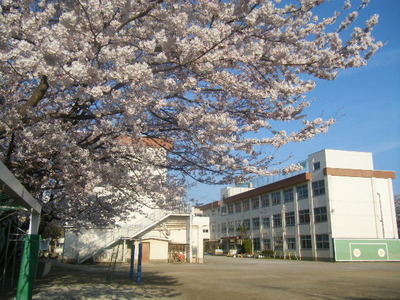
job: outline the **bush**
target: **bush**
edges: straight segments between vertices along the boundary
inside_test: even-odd
[[[271,250],[264,250],[261,252],[264,257],[275,257],[276,254],[275,251]]]
[[[244,241],[243,239],[242,249],[242,253],[247,254],[251,254],[252,252],[252,240],[250,239],[245,239]]]

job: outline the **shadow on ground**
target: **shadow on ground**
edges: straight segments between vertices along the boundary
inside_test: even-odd
[[[77,269],[65,268],[56,265],[47,277],[36,280],[33,299],[114,299],[167,298],[173,298],[182,295],[173,288],[181,285],[176,278],[155,272],[145,272],[142,283],[137,283],[129,278],[129,270],[125,268],[114,272],[111,281],[107,278],[107,269],[101,266]]]

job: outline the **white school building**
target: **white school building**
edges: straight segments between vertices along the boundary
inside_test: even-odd
[[[374,170],[372,153],[351,151],[330,150],[326,149],[308,156],[304,172],[257,187],[229,187],[221,190],[221,200],[200,207],[205,215],[210,218],[210,239],[207,243],[208,250],[213,252],[216,247],[225,254],[240,248],[243,238],[252,239],[253,254],[266,250],[273,250],[278,257],[334,261],[379,260],[400,260],[400,245],[397,228],[392,181],[396,177],[393,171],[380,171]]]

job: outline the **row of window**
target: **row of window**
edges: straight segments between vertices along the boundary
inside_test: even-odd
[[[253,245],[254,251],[269,250],[279,251],[283,250],[283,241],[282,237],[275,237],[273,241],[273,246],[270,239],[262,239],[263,245],[261,245],[261,238],[253,238]],[[316,249],[325,250],[329,249],[329,234],[318,234],[315,236],[316,240]],[[311,235],[300,235],[300,249],[312,249],[312,242]],[[296,250],[296,237],[288,237],[285,239],[286,243],[286,250]]]
[[[222,233],[233,232],[239,228],[244,228],[247,230],[259,230],[262,224],[263,228],[278,227],[282,227],[282,214],[273,214],[272,217],[272,224],[269,216],[261,217],[257,217],[250,219],[239,220],[221,224],[221,227],[218,224],[218,232],[220,228]],[[327,222],[327,210],[325,206],[321,207],[314,208],[314,223]],[[310,212],[308,208],[304,210],[298,210],[298,224],[310,224]],[[285,212],[285,226],[296,226],[296,215],[294,211],[290,212]]]
[[[289,203],[294,201],[295,197],[295,192],[296,192],[298,200],[307,199],[309,194],[307,183],[293,188],[284,189],[282,193],[278,191],[262,195],[260,197],[256,197],[238,202],[230,204],[221,208],[223,216],[227,213],[230,214],[245,212],[251,210],[249,209],[256,210],[260,208],[263,208],[276,205],[280,205],[282,202],[282,195],[283,197],[283,203]],[[324,180],[320,180],[312,183],[313,193],[314,196],[321,195],[325,194],[325,185]]]

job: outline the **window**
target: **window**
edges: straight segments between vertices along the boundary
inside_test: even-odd
[[[271,240],[269,239],[263,239],[263,244],[264,250],[271,250]]]
[[[240,220],[236,220],[235,223],[235,228],[237,229],[244,226],[242,226],[242,221]]]
[[[221,213],[222,215],[226,215],[226,206],[222,206],[221,209]]]
[[[303,184],[305,185],[298,186],[296,187],[297,195],[298,200],[307,199],[308,197],[308,188],[307,184]]]
[[[273,226],[276,227],[281,227],[282,225],[281,214],[276,214],[274,215],[273,216]]]
[[[269,195],[267,194],[263,195],[261,197],[261,207],[268,207],[270,204],[269,199]]]
[[[314,208],[314,213],[315,223],[322,222],[326,222],[327,220],[327,212],[326,207],[317,207],[319,208]]]
[[[323,195],[325,194],[325,189],[324,180],[320,180],[312,183],[313,192],[314,196]]]
[[[254,238],[253,241],[253,247],[254,251],[260,251],[261,249],[261,247],[260,238]]]
[[[313,167],[314,171],[315,171],[320,169],[320,162],[314,162]]]
[[[257,198],[252,198],[252,208],[253,210],[258,209],[259,209],[259,199]]]
[[[286,203],[295,201],[294,200],[294,196],[293,189],[291,188],[289,189],[287,189],[283,191],[284,198],[284,202]]]
[[[285,218],[286,226],[294,226],[295,224],[295,213],[293,212],[289,212],[285,213]]]
[[[252,221],[253,230],[259,230],[260,228],[260,219],[258,218],[253,218]]]
[[[250,230],[250,219],[244,219],[243,222],[242,226],[248,230]]]
[[[318,234],[320,235],[316,235],[316,245],[317,249],[329,249],[329,235],[327,234]]]
[[[274,248],[275,252],[277,250],[283,250],[283,241],[281,237],[275,237],[274,240]]]
[[[309,210],[307,209],[305,210],[299,210],[299,224],[309,224],[310,222],[310,217]]]
[[[229,233],[233,233],[234,231],[234,223],[235,222],[232,221],[228,222],[228,231]]]
[[[227,228],[226,223],[222,223],[221,225],[221,229],[222,233],[226,233],[227,232]]]
[[[250,204],[249,200],[245,200],[244,202],[243,200],[243,211],[249,211],[250,209]]]
[[[290,250],[295,250],[296,248],[296,239],[294,238],[288,238],[286,239],[287,245],[287,249]]]
[[[235,213],[240,213],[242,210],[241,202],[236,202],[235,205]]]
[[[281,202],[281,196],[279,191],[277,192],[275,192],[271,194],[272,201],[272,205],[279,205]]]
[[[262,217],[262,224],[264,228],[269,228],[270,226],[270,218],[268,217]]]
[[[208,233],[210,231],[207,229],[203,229],[203,233]]]
[[[234,209],[233,204],[228,204],[228,214],[233,214]]]
[[[311,236],[312,235],[301,235],[300,238],[301,248],[304,249],[312,249]]]

